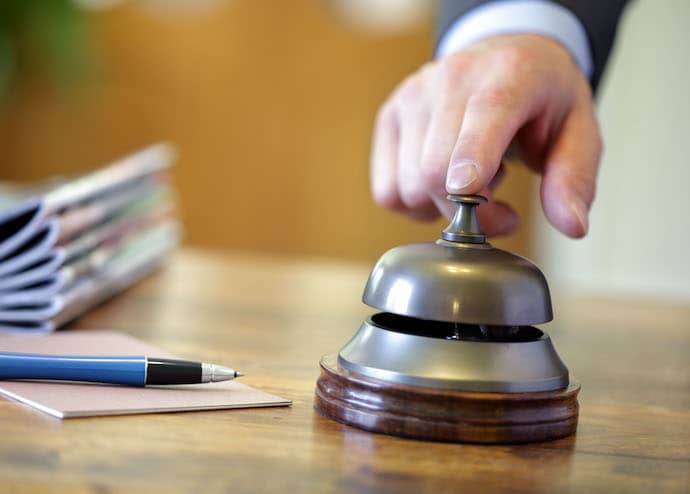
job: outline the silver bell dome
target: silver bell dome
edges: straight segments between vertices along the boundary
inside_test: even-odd
[[[449,199],[458,205],[455,217],[438,242],[412,244],[393,248],[385,253],[371,271],[363,296],[363,302],[371,307],[393,314],[428,320],[492,326],[523,326],[548,322],[553,318],[549,288],[542,272],[529,260],[491,246],[480,229],[476,217],[476,207],[487,199],[480,196],[460,196],[450,195]]]

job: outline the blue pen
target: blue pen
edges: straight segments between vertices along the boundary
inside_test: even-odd
[[[233,369],[213,364],[181,360],[157,358],[142,356],[67,356],[0,352],[0,380],[45,380],[82,381],[133,386],[189,384],[227,381],[243,375]]]

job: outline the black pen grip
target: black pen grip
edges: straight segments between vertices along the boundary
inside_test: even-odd
[[[202,371],[202,366],[200,362],[193,362],[181,360],[157,358],[152,358],[148,357],[146,385],[186,384],[201,383]]]

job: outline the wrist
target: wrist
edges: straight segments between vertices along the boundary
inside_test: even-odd
[[[567,51],[585,77],[589,78],[593,71],[592,55],[586,32],[579,20],[572,12],[558,4],[544,0],[506,0],[486,3],[467,12],[453,23],[441,38],[435,54],[440,57],[463,50],[481,40],[497,36],[508,35],[531,34],[547,38],[557,43]]]

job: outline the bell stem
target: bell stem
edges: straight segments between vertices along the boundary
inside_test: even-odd
[[[457,204],[456,212],[450,224],[442,233],[442,238],[447,241],[455,242],[481,244],[486,242],[486,235],[482,232],[477,217],[477,207],[482,203],[488,201],[485,197],[478,195],[448,195],[447,198],[451,201]]]

